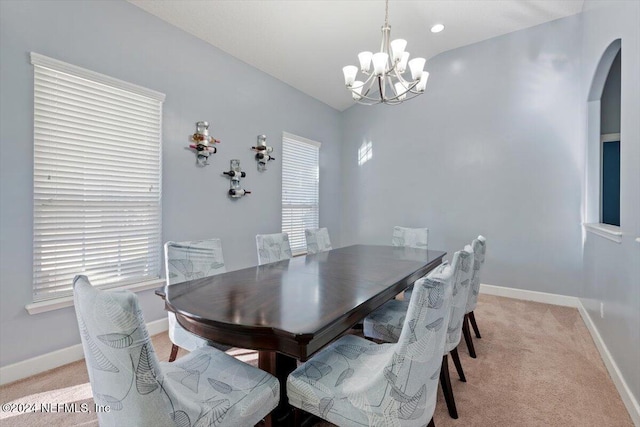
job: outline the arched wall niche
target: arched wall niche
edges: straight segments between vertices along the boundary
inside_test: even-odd
[[[588,93],[587,106],[587,149],[585,218],[585,223],[590,225],[587,229],[619,242],[620,238],[619,227],[602,224],[602,172],[603,138],[601,129],[602,107],[601,101],[609,73],[616,57],[622,51],[622,39],[616,39],[610,43],[604,51],[595,70]]]

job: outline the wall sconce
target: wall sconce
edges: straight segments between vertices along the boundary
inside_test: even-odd
[[[276,159],[269,154],[273,152],[273,147],[267,146],[266,143],[266,135],[259,135],[257,138],[257,145],[250,148],[257,152],[255,157],[257,162],[257,167],[260,172],[266,170],[266,165],[269,160],[274,160]]]
[[[240,161],[236,159],[230,160],[230,170],[222,173],[228,175],[230,179],[230,188],[228,192],[229,196],[233,198],[240,198],[246,194],[250,194],[251,192],[241,188],[240,180],[246,176],[245,172],[241,170],[240,165]]]
[[[211,153],[216,153],[217,149],[214,144],[221,142],[208,134],[209,123],[205,121],[200,121],[196,123],[196,132],[190,136],[190,139],[193,143],[189,145],[189,148],[196,150],[197,158],[197,166],[204,166],[208,165],[208,158]]]

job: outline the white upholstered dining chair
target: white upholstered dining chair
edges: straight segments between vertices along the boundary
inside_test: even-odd
[[[418,426],[433,425],[433,416],[447,328],[449,322],[453,275],[449,269],[416,281],[414,293],[406,315],[398,342],[393,344],[377,344],[355,335],[346,335],[320,351],[290,374],[287,381],[287,393],[290,404],[339,426]]]
[[[274,234],[262,234],[256,235],[256,242],[259,265],[290,259],[292,256],[288,233],[276,233]]]
[[[408,247],[423,249],[428,249],[428,238],[429,228],[410,228],[398,226],[395,226],[393,230],[392,243],[393,246]]]
[[[307,254],[315,254],[321,252],[327,251],[332,249],[329,234],[327,228],[317,228],[315,229],[306,229],[305,234],[307,249]]]
[[[86,276],[76,276],[73,283],[75,308],[93,396],[96,404],[109,407],[109,411],[96,411],[100,426],[218,426],[253,426],[271,412],[279,403],[279,383],[275,377],[211,347],[201,347],[172,363],[158,361],[135,294],[125,290],[100,290],[93,287]]]
[[[172,241],[166,242],[164,246],[166,275],[166,287],[190,280],[202,278],[226,272],[223,255],[221,240],[215,238],[206,240],[176,242]],[[214,346],[222,350],[228,349],[229,347],[206,340],[184,329],[178,322],[174,313],[168,312],[169,329],[168,331],[170,339],[173,343],[169,361],[175,360],[179,347],[191,352],[200,347],[208,345]]]
[[[475,317],[474,311],[477,305],[478,298],[480,287],[480,273],[484,264],[486,251],[486,238],[480,234],[471,244],[474,254],[474,259],[473,270],[470,289],[466,306],[466,313],[463,325],[463,333],[471,358],[477,357],[469,327],[470,323],[473,328],[477,338],[481,338]]]
[[[428,249],[428,240],[429,228],[412,228],[397,226],[395,226],[393,230],[392,241],[392,246],[417,248],[420,249]],[[409,300],[410,298],[413,285],[410,285],[405,291],[405,299]]]
[[[453,276],[451,312],[447,329],[446,341],[442,358],[442,368],[440,374],[440,380],[448,409],[452,418],[458,418],[458,416],[449,375],[448,357],[450,353],[453,360],[461,381],[466,382],[457,349],[461,336],[470,284],[472,271],[473,257],[471,246],[467,245],[464,250],[455,252],[452,258],[451,265],[442,264],[426,277],[429,277],[434,274],[441,274],[448,269]],[[410,302],[406,300],[390,300],[365,318],[363,332],[366,337],[385,342],[398,342]]]

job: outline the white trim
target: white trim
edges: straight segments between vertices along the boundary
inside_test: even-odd
[[[601,134],[600,140],[601,144],[603,142],[611,142],[620,141],[620,133],[612,133],[608,134]]]
[[[484,294],[500,296],[510,298],[522,300],[538,302],[554,305],[572,307],[577,308],[579,305],[579,299],[576,297],[562,295],[549,293],[497,286],[485,284],[480,284],[480,293]]]
[[[73,75],[98,82],[110,86],[136,93],[159,101],[164,102],[165,98],[165,94],[140,86],[118,79],[96,72],[89,70],[33,52],[30,53],[31,64]]]
[[[6,366],[0,367],[0,385],[4,385],[16,381],[83,359],[84,357],[83,349],[81,344],[77,344],[72,346],[58,350]],[[149,335],[153,335],[164,332],[168,330],[168,320],[166,316],[165,318],[147,323],[147,327]]]
[[[306,138],[299,136],[286,132],[283,131],[283,138],[291,139],[297,141],[295,142],[300,142],[308,144],[320,148],[322,144],[321,142],[316,141]]]
[[[622,232],[620,231],[620,227],[608,224],[598,223],[584,223],[583,225],[586,230],[587,231],[617,243],[622,243]]]
[[[640,405],[629,388],[615,361],[609,351],[591,317],[580,301],[579,303],[578,310],[585,324],[591,335],[612,380],[615,385],[628,412],[635,426],[640,426]]]
[[[59,298],[31,303],[26,305],[25,308],[31,316],[32,315],[47,312],[73,306],[73,296],[68,296]],[[165,279],[156,279],[154,280],[148,281],[117,287],[112,287],[108,289],[114,289],[129,290],[133,292],[138,292],[158,288],[165,285]]]

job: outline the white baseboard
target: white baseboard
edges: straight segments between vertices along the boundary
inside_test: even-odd
[[[565,306],[577,308],[585,324],[591,335],[611,378],[615,385],[636,427],[640,427],[640,405],[629,388],[612,356],[597,329],[593,321],[581,302],[579,298],[555,294],[511,288],[482,284],[480,286],[480,293],[505,297],[522,300],[539,302],[554,305]]]
[[[609,373],[627,409],[632,420],[636,427],[640,427],[640,405],[629,388],[616,363],[612,357],[608,349],[594,323],[591,317],[580,301],[578,309],[585,324],[591,335],[598,350]]]
[[[81,344],[77,344],[72,346],[58,350],[9,365],[0,368],[0,385],[7,384],[34,375],[83,359],[84,357],[83,349]],[[154,335],[168,330],[168,321],[166,317],[159,320],[147,323],[147,328],[150,335]]]
[[[554,305],[564,306],[577,308],[580,303],[578,298],[574,297],[556,294],[512,288],[484,284],[480,284],[480,293],[522,300],[538,302]]]

